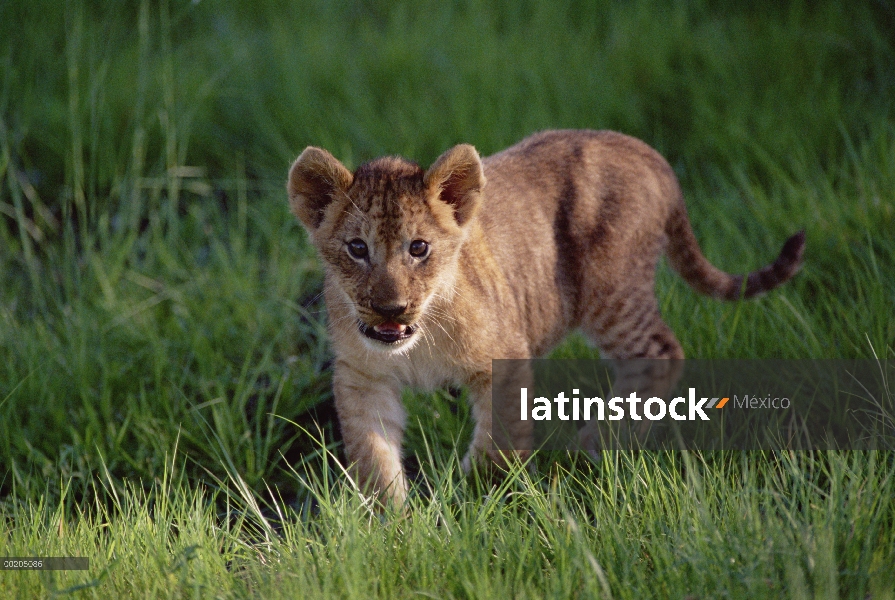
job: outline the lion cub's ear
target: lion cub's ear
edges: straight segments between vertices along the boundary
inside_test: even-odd
[[[353,175],[338,160],[325,150],[314,147],[307,147],[291,166],[287,187],[291,210],[311,232],[322,223],[326,207],[340,194],[346,193],[353,180]]]
[[[475,148],[468,144],[461,144],[450,149],[440,156],[424,175],[424,184],[430,189],[436,190],[441,200],[453,208],[456,222],[461,226],[467,223],[474,215],[480,203],[480,196],[486,182],[481,161]]]

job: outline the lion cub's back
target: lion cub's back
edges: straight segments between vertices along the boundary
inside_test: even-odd
[[[563,298],[564,320],[571,324],[575,319],[582,276],[604,278],[606,286],[615,285],[633,265],[654,263],[664,243],[665,226],[672,207],[683,202],[675,174],[663,157],[642,141],[612,131],[572,130],[553,130],[536,134],[507,149],[484,160],[486,182],[484,203],[479,215],[493,253],[504,272],[525,273],[524,277],[510,276],[518,294],[529,296],[554,290]],[[587,266],[599,263],[599,273]]]

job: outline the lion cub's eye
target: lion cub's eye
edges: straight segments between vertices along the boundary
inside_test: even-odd
[[[353,257],[357,259],[365,259],[368,255],[368,248],[365,242],[359,238],[355,238],[347,243],[348,252]]]
[[[417,258],[422,258],[429,254],[429,244],[422,240],[415,240],[410,243],[409,249],[409,253],[413,256]]]

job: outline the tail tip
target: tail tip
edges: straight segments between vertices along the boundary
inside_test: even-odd
[[[800,231],[788,238],[784,244],[777,261],[796,266],[801,264],[803,256],[805,244],[805,229]]]

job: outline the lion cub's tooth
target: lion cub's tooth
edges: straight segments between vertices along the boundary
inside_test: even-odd
[[[374,326],[373,328],[377,333],[381,333],[384,331],[396,331],[401,334],[406,329],[406,325],[391,322],[387,322],[379,325]]]

